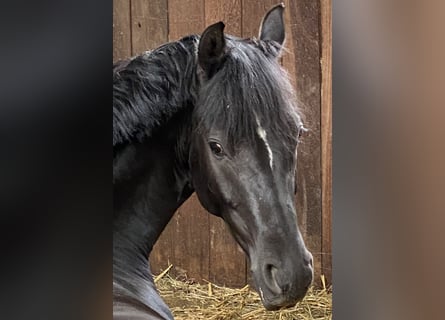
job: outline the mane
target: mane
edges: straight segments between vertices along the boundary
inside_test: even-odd
[[[296,143],[298,129],[302,124],[296,105],[296,98],[286,72],[281,67],[275,57],[281,48],[274,41],[263,41],[256,39],[241,39],[226,35],[227,51],[224,63],[215,75],[199,89],[197,71],[196,54],[199,36],[192,35],[175,42],[168,43],[154,50],[113,65],[113,146],[137,140],[141,141],[152,135],[154,131],[165,123],[180,110],[195,103],[199,99],[193,116],[197,119],[197,130],[213,127],[223,128],[227,134],[227,138],[234,142],[245,140],[252,143],[259,124],[291,150]]]
[[[198,36],[188,36],[178,41],[166,44],[154,50],[130,59],[118,62],[113,65],[113,146],[135,140],[142,140],[152,135],[154,130],[162,125],[182,108],[186,106],[188,101],[196,99],[192,93],[197,91],[185,86],[194,86],[196,81],[196,70],[195,54]],[[192,85],[183,79],[191,79]]]
[[[198,130],[205,130],[205,128],[215,127],[224,131],[228,140],[234,144],[239,141],[253,143],[259,126],[268,130],[268,134],[275,135],[276,141],[294,152],[299,128],[302,124],[296,104],[296,98],[286,72],[281,67],[275,57],[279,49],[277,43],[270,41],[263,41],[255,39],[240,40],[232,37],[226,37],[228,49],[227,56],[221,68],[200,91],[198,108],[195,112]]]

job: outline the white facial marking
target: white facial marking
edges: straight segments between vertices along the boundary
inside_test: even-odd
[[[258,136],[262,139],[265,144],[266,148],[268,152],[269,158],[269,164],[272,170],[273,168],[273,153],[267,140],[267,135],[265,131],[261,126],[259,122],[258,118],[256,118],[257,126],[258,124],[257,130]]]

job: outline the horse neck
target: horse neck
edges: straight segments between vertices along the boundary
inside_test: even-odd
[[[192,193],[189,177],[188,152],[189,148],[188,133],[184,132],[189,128],[189,116],[185,116],[186,110],[173,117],[164,128],[151,138],[144,142],[130,144],[117,152],[114,162],[115,175],[114,194],[114,206],[115,210],[114,225],[114,232],[125,237],[131,246],[143,251],[149,253],[160,234],[176,210]]]
[[[113,287],[114,297],[119,300],[119,296],[128,297],[145,304],[149,302],[149,306],[161,314],[168,312],[168,308],[159,301],[154,301],[157,297],[149,267],[148,256],[154,244],[178,207],[190,196],[193,191],[189,184],[188,154],[189,144],[190,112],[185,108],[183,112],[177,114],[159,131],[151,138],[144,142],[131,144],[116,153],[114,165],[117,180],[114,185],[114,206],[115,210],[113,240]]]
[[[152,137],[144,142],[130,144],[117,152],[114,162],[115,175],[114,192],[114,254],[116,262],[130,267],[139,265],[142,258],[146,262],[148,256],[152,249],[154,244],[178,207],[190,196],[193,191],[190,184],[188,160],[189,145],[188,136],[191,121],[189,108],[185,107],[182,111],[173,116],[167,124]]]

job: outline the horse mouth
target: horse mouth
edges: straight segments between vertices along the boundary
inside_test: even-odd
[[[304,298],[306,292],[296,297],[291,297],[284,295],[277,295],[270,297],[265,297],[263,292],[261,288],[259,288],[259,294],[261,298],[262,303],[266,310],[270,311],[274,311],[284,309],[291,308],[293,307]]]
[[[301,299],[299,300],[294,300],[290,301],[285,297],[274,297],[276,298],[268,299],[263,299],[262,297],[262,303],[266,310],[271,311],[275,311],[277,310],[290,308],[295,306]]]

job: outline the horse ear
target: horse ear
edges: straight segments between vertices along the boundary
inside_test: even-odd
[[[283,13],[285,8],[284,3],[282,3],[275,6],[268,11],[264,17],[261,23],[259,34],[259,38],[262,40],[272,40],[276,42],[281,45],[283,45],[285,38],[285,30]]]
[[[208,79],[215,73],[222,62],[224,56],[225,50],[225,40],[223,31],[225,26],[223,22],[220,21],[207,27],[201,36],[199,44],[198,53],[198,63],[202,70],[205,74]]]

